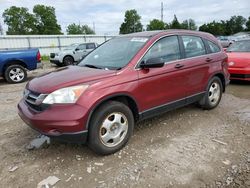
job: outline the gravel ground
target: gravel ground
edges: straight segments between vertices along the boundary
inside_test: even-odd
[[[0,187],[37,187],[38,183],[50,176],[55,176],[60,179],[53,187],[188,187],[192,188],[201,187],[250,187],[250,84],[241,82],[230,84],[222,99],[221,103],[216,109],[209,111],[202,110],[193,105],[188,106],[139,123],[136,127],[133,136],[127,146],[118,153],[103,157],[96,155],[85,146],[57,142],[53,141],[46,147],[34,150],[29,150],[25,147],[39,134],[27,126],[18,116],[16,106],[21,97],[25,83],[10,86],[0,79],[0,152]],[[47,66],[43,69],[37,70],[29,74],[30,78],[55,69]]]

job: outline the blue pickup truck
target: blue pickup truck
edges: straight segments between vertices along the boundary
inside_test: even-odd
[[[7,82],[12,83],[19,83],[24,82],[27,78],[27,70],[34,70],[41,66],[41,56],[39,50],[40,49],[27,49],[29,50],[25,50],[5,51],[0,51],[0,76],[2,76]]]

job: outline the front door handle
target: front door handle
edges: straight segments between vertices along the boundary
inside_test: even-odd
[[[177,69],[184,67],[184,65],[182,64],[177,64],[176,63],[175,68],[179,68]]]
[[[210,58],[206,58],[206,62],[211,62],[213,60]]]

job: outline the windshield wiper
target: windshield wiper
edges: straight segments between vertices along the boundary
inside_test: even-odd
[[[98,69],[103,69],[100,67],[98,67],[94,65],[88,64],[84,64],[85,67],[93,68]]]

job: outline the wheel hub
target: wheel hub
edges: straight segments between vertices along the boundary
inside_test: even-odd
[[[100,132],[99,133],[100,139],[103,144],[108,147],[113,147],[117,145],[123,141],[127,133],[128,129],[128,123],[127,119],[125,115],[119,112],[114,112],[116,113],[109,114],[104,120],[100,128]]]

